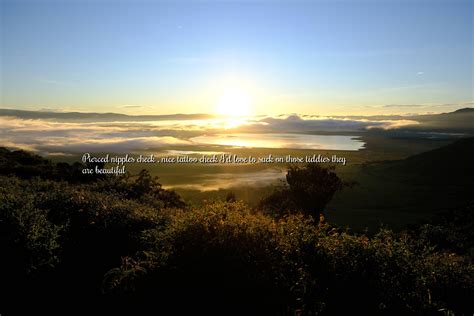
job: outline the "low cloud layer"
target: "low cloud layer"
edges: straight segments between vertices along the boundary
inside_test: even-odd
[[[54,122],[43,120],[27,120],[8,117],[0,117],[0,134],[1,146],[29,150],[44,153],[63,153],[72,152],[79,153],[88,151],[95,152],[125,152],[154,149],[168,146],[191,145],[188,140],[166,135],[160,135],[160,131],[145,124],[141,130],[139,126],[126,123],[122,126],[118,124],[70,123]]]
[[[202,144],[193,140],[203,136],[238,133],[312,133],[328,131],[333,132],[340,132],[361,131],[375,129],[388,130],[419,124],[412,120],[372,120],[359,118],[355,119],[291,115],[275,117],[258,117],[235,120],[218,118],[195,120],[135,121],[91,122],[73,121],[64,121],[49,119],[28,119],[9,116],[0,116],[0,146],[24,149],[48,154],[94,152],[115,152],[119,153],[146,150],[171,150],[177,147],[186,147],[189,151]]]
[[[377,128],[385,130],[403,127],[411,125],[418,125],[417,121],[405,119],[382,119],[374,120],[362,118],[346,118],[336,117],[338,118],[315,116],[302,116],[294,114],[293,115],[278,117],[269,117],[259,120],[257,124],[249,125],[243,128],[245,131],[254,132],[286,132],[290,133],[313,132],[349,132],[360,131]]]

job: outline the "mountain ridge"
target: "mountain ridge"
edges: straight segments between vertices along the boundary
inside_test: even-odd
[[[66,118],[71,119],[75,118],[79,119],[90,118],[113,118],[145,120],[150,120],[197,119],[215,118],[215,115],[202,113],[196,113],[186,114],[182,113],[166,114],[148,114],[138,115],[109,112],[100,113],[98,112],[80,112],[76,111],[66,112],[42,111],[36,110],[25,110],[0,108],[0,116],[12,116],[22,118]],[[474,114],[474,108],[468,107],[449,112],[435,114],[401,115],[368,115],[364,116],[358,115],[352,115],[342,116],[338,115],[330,117],[338,118],[340,117],[349,118],[395,119],[424,119],[438,116],[462,114]]]
[[[179,113],[175,114],[153,115],[132,115],[109,112],[104,113],[88,112],[60,112],[40,111],[26,110],[4,109],[0,109],[0,116],[9,116],[26,119],[55,119],[78,120],[95,120],[99,119],[110,120],[116,120],[133,121],[137,120],[142,121],[169,120],[185,120],[204,119],[213,118],[213,115],[200,113],[192,114],[185,114]]]

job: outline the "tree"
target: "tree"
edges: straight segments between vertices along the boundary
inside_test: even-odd
[[[120,177],[111,178],[105,184],[110,188],[121,194],[128,199],[140,200],[142,202],[160,209],[163,208],[184,208],[186,205],[179,195],[175,192],[171,190],[163,189],[157,176],[152,176],[148,170],[143,169],[136,175],[126,174]]]
[[[277,189],[267,197],[262,200],[260,205],[265,208],[270,210],[279,212],[298,211],[312,216],[316,219],[319,218],[319,214],[323,213],[325,207],[332,198],[336,192],[342,189],[344,184],[334,171],[334,167],[325,167],[315,164],[307,164],[303,166],[293,165],[288,168],[285,185]]]

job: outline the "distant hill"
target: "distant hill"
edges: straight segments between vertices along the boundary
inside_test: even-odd
[[[172,120],[192,120],[212,118],[214,116],[206,114],[182,114],[160,115],[130,115],[114,113],[94,113],[72,112],[54,112],[32,111],[5,109],[0,109],[0,116],[10,116],[25,119],[54,119],[66,121],[73,121],[77,120],[84,121],[149,121]]]
[[[384,130],[381,128],[374,128],[370,131],[381,132],[397,135],[408,132],[425,133],[457,133],[461,134],[474,135],[474,108],[463,108],[453,112],[434,114],[412,115],[405,116],[397,115],[384,115],[362,116],[348,116],[344,118],[359,120],[363,119],[377,121],[384,121],[409,120],[417,122],[411,125],[406,125],[398,129]]]
[[[474,113],[474,108],[461,108],[463,109],[459,109],[451,113]]]
[[[421,123],[421,125],[413,127],[416,129],[428,129],[432,131],[447,132],[451,132],[468,133],[474,130],[474,108],[464,108],[453,112],[447,113],[429,115],[425,115],[413,116],[412,119],[417,121]]]
[[[462,138],[448,145],[403,159],[395,162],[384,162],[373,167],[375,172],[391,175],[407,177],[417,182],[434,181],[445,181],[445,184],[468,183],[474,184],[474,164],[472,161],[472,153],[474,153],[474,136],[467,138]]]
[[[63,162],[55,163],[38,155],[21,150],[11,151],[3,147],[0,147],[0,176],[15,176],[20,178],[27,179],[38,177],[45,179],[58,180],[64,180],[73,183],[85,183],[92,182],[104,177],[96,175],[92,176],[82,174],[83,164],[78,162],[71,164]]]
[[[474,150],[474,138],[463,138],[444,146],[399,160],[367,163],[354,168],[355,172],[347,178],[358,182],[352,189],[344,189],[329,205],[328,220],[336,222],[343,226],[347,225],[356,230],[362,230],[367,227],[372,231],[378,228],[382,222],[390,227],[404,228],[408,224],[420,223],[429,219],[435,214],[452,210],[462,209],[474,202],[474,165],[472,161],[472,154]]]

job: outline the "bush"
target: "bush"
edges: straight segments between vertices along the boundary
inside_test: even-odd
[[[469,298],[473,293],[473,266],[469,260],[453,253],[438,252],[428,244],[412,238],[407,233],[397,234],[385,229],[373,237],[352,235],[323,223],[316,225],[312,219],[299,215],[289,215],[277,220],[251,211],[241,203],[220,203],[209,204],[194,210],[172,214],[169,224],[163,229],[152,229],[144,232],[145,250],[138,258],[126,260],[123,266],[109,272],[106,278],[105,288],[112,293],[120,293],[132,299],[134,305],[147,306],[156,302],[151,297],[161,297],[160,305],[164,308],[171,299],[201,304],[204,311],[212,311],[220,302],[233,311],[245,311],[260,314],[290,314],[299,309],[304,315],[358,313],[395,315],[406,314],[433,314],[441,310],[467,314],[472,307]]]
[[[152,229],[144,233],[144,239],[147,246],[145,254],[141,261],[130,269],[129,260],[120,268],[111,271],[106,277],[105,287],[110,291],[119,292],[129,289],[136,289],[134,298],[139,300],[141,306],[150,306],[155,303],[151,296],[161,298],[160,304],[162,308],[180,308],[180,306],[167,306],[167,302],[179,300],[186,301],[196,309],[211,312],[223,304],[231,311],[248,311],[268,313],[285,309],[288,303],[287,299],[288,293],[284,284],[283,266],[284,262],[280,252],[277,234],[278,228],[273,220],[261,214],[254,214],[240,202],[233,203],[213,203],[187,212],[179,211],[172,215],[169,224],[163,229]]]
[[[28,305],[50,302],[52,298],[75,307],[99,305],[108,309],[125,308],[136,315],[139,311],[173,314],[181,313],[283,315],[329,315],[350,314],[421,315],[448,314],[471,315],[474,308],[471,299],[474,295],[474,267],[472,263],[472,208],[444,214],[436,221],[399,234],[383,228],[376,236],[356,235],[327,224],[322,216],[316,220],[312,218],[340,183],[329,170],[291,169],[286,194],[274,195],[280,199],[279,208],[288,206],[282,202],[293,203],[306,210],[304,215],[299,213],[272,217],[250,208],[230,195],[227,202],[210,202],[194,209],[186,208],[177,193],[163,189],[156,179],[144,171],[137,176],[111,177],[84,183],[47,180],[47,170],[34,169],[46,173],[43,178],[29,176],[24,179],[0,176],[0,244],[2,251],[0,283],[5,294],[3,309],[21,297],[31,304],[12,306],[15,312]],[[14,154],[15,159],[29,165],[42,161],[37,157],[30,158],[22,152]],[[316,190],[322,182],[333,183],[332,189],[319,194]],[[297,183],[316,179],[325,179],[313,187]],[[50,304],[46,310],[50,315],[58,306]],[[313,203],[298,200],[304,198],[313,199]],[[0,149],[0,158],[6,153]]]
[[[324,212],[324,208],[336,192],[342,189],[344,184],[342,180],[337,176],[332,167],[325,167],[315,164],[309,164],[302,166],[293,165],[289,167],[287,173],[286,178],[287,184],[282,187],[278,188],[271,194],[260,202],[260,207],[270,210],[279,214],[284,214],[290,211],[297,211],[312,216],[316,219]]]
[[[34,202],[35,196],[29,192],[22,192],[19,188],[19,181],[15,179],[2,179],[0,187],[0,242],[4,258],[8,258],[2,262],[8,265],[20,275],[27,274],[40,270],[52,268],[58,263],[58,257],[60,249],[60,234],[65,230],[65,225],[55,224],[48,220],[48,211],[37,206]]]
[[[118,196],[91,190],[90,186],[72,185],[65,182],[58,182],[38,179],[24,180],[0,177],[0,219],[2,255],[1,278],[3,285],[7,287],[12,298],[23,295],[36,300],[46,299],[51,296],[64,300],[75,300],[75,294],[90,300],[99,298],[103,275],[112,268],[120,264],[122,257],[136,253],[141,247],[139,236],[143,230],[161,225],[166,220],[155,208]]]

